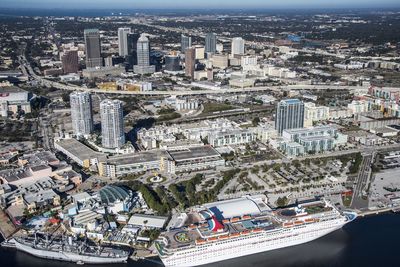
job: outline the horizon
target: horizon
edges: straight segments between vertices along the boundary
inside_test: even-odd
[[[93,9],[93,5],[96,5],[95,10],[116,9],[143,10],[182,10],[186,9],[209,10],[215,9],[220,10],[228,10],[277,9],[285,10],[302,9],[342,9],[351,8],[364,9],[377,8],[381,9],[392,8],[400,8],[400,1],[390,0],[383,0],[378,2],[369,0],[354,0],[350,2],[345,0],[338,0],[334,2],[322,2],[318,0],[301,1],[297,0],[273,1],[266,2],[262,0],[249,0],[244,3],[239,0],[232,0],[227,4],[220,0],[204,0],[200,3],[193,0],[175,0],[171,1],[155,0],[136,0],[133,4],[131,0],[116,0],[111,2],[107,0],[71,0],[67,3],[59,1],[49,0],[4,0],[0,2],[0,7],[8,9],[40,9],[44,10],[61,9],[73,10],[76,9]]]

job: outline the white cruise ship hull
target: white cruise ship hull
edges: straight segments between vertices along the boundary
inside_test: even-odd
[[[103,264],[118,263],[122,263],[127,261],[127,257],[119,257],[121,258],[113,257],[98,257],[92,256],[82,255],[71,253],[60,251],[59,252],[47,250],[36,249],[28,245],[19,242],[15,242],[15,247],[19,250],[40,258],[55,260],[71,262],[77,263],[94,264]]]
[[[227,244],[221,244],[215,243],[203,248],[200,246],[193,249],[187,250],[185,254],[174,253],[173,255],[166,257],[160,257],[166,267],[170,267],[174,266],[185,267],[198,266],[240,257],[268,251],[301,244],[309,242],[319,238],[339,229],[348,222],[341,220],[337,220],[324,223],[317,223],[313,225],[308,225],[304,228],[298,229],[283,230],[277,231],[275,235],[270,232],[264,232],[256,236],[242,240],[239,239]]]

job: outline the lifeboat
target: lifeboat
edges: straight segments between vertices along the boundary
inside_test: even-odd
[[[227,235],[221,235],[223,236],[219,236],[220,241],[221,240],[229,238],[229,236]]]
[[[305,219],[305,222],[308,223],[314,223],[315,221],[315,219]]]
[[[244,215],[242,218],[242,220],[250,220],[251,218],[252,217],[248,215]]]
[[[206,240],[208,241],[215,241],[219,239],[216,237],[211,237]]]
[[[290,222],[283,223],[283,226],[286,227],[292,227],[293,225],[293,223],[291,222]]]
[[[202,244],[206,243],[206,240],[202,239],[198,239],[194,242],[196,242],[196,244]]]
[[[247,235],[250,234],[250,231],[246,230],[247,231],[243,231],[239,234],[243,235]]]
[[[240,218],[235,217],[230,220],[233,224],[234,223],[240,221]]]
[[[295,220],[294,225],[301,225],[305,223],[302,221],[296,221]]]
[[[231,233],[229,237],[231,238],[240,236],[240,233],[232,233],[232,235]]]
[[[252,230],[253,233],[257,233],[262,232],[262,229],[258,228]]]
[[[223,222],[221,223],[226,224],[230,222],[230,220],[229,219],[225,219],[221,221]]]

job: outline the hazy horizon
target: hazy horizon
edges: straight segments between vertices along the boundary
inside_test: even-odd
[[[231,0],[228,2],[220,0],[204,0],[200,1],[188,0],[116,0],[112,1],[106,0],[70,0],[67,2],[60,0],[1,0],[0,7],[5,8],[23,8],[46,9],[81,9],[79,8],[101,9],[165,9],[169,10],[174,9],[183,9],[187,8],[194,9],[251,9],[255,8],[288,9],[319,9],[323,8],[330,9],[355,8],[381,8],[400,7],[400,1],[396,0],[383,0],[378,2],[369,0],[355,0],[351,1],[343,0],[337,0],[333,2],[320,0],[309,0],[305,1],[297,0],[286,0],[280,1],[274,0],[266,2],[265,0],[250,0],[246,1],[238,0]]]

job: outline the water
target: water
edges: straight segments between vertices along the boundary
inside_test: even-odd
[[[208,267],[258,267],[262,266],[275,267],[357,267],[374,267],[381,266],[390,267],[400,266],[400,259],[398,258],[400,235],[400,214],[386,214],[382,215],[359,219],[350,224],[346,225],[343,229],[309,243],[301,245],[230,260],[220,263],[208,265]],[[76,267],[77,265],[69,263],[52,261],[39,259],[12,249],[0,249],[0,266],[9,267]],[[98,265],[94,267],[106,266],[121,267],[138,267],[163,266],[158,259],[150,260],[135,262],[131,261],[127,264],[105,265]]]

